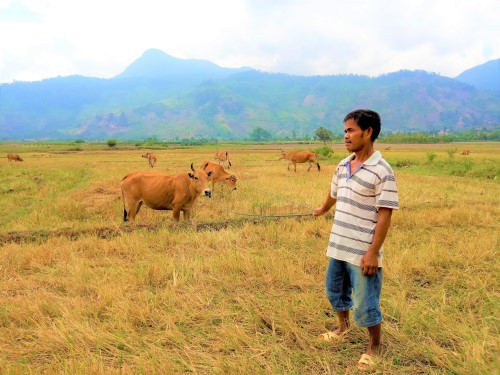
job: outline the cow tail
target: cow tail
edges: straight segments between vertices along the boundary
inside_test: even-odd
[[[317,168],[319,172],[320,170],[320,165],[318,161],[317,163]]]
[[[128,221],[127,212],[126,208],[125,207],[125,195],[122,186],[122,200],[124,208],[123,211],[123,221],[126,222]],[[123,181],[128,175],[121,180]]]

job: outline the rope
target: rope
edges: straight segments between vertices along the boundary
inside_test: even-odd
[[[301,213],[279,214],[271,214],[267,215],[257,214],[253,214],[241,213],[233,211],[229,211],[235,214],[241,216],[254,217],[271,218],[290,217],[294,217],[313,216],[312,212],[306,213]],[[253,188],[257,190],[275,197],[277,197],[294,204],[308,209],[312,211],[314,209],[309,206],[300,202],[294,201],[290,199],[278,194],[274,194],[255,187]]]
[[[254,187],[254,189],[255,189],[273,196],[276,197],[278,197],[285,200],[290,202],[294,204],[308,209],[312,211],[314,208],[300,202],[294,201],[281,195],[277,194],[270,193],[264,190]]]
[[[234,211],[230,211],[233,213],[237,215],[243,216],[254,217],[265,217],[269,218],[288,217],[296,217],[307,216],[311,216],[313,215],[312,213],[292,214],[279,214],[267,215],[255,214],[251,214],[239,213]]]

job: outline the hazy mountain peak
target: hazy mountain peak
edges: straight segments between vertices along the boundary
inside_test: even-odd
[[[223,68],[209,61],[192,59],[182,59],[174,57],[158,49],[148,49],[136,60],[131,64],[120,74],[114,78],[154,78],[183,79],[188,78],[196,80],[214,79],[223,78],[229,75],[245,69]]]
[[[455,79],[473,86],[479,89],[489,90],[500,93],[500,58],[495,60],[491,60],[485,63],[466,70],[456,77]]]

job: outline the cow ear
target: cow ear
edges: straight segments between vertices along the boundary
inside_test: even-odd
[[[191,163],[191,170],[194,171],[193,163]]]
[[[214,173],[211,171],[209,171],[207,174],[208,178],[209,177]]]
[[[203,168],[204,171],[207,167],[208,165],[208,161]]]
[[[188,173],[189,178],[192,178],[190,179],[194,178],[194,174],[192,173]]]

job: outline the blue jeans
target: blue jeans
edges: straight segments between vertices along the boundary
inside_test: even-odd
[[[363,275],[361,267],[342,261],[330,257],[325,284],[326,293],[332,307],[336,311],[346,311],[350,309],[354,306],[353,314],[356,325],[363,327],[372,327],[382,322],[382,315],[379,304],[382,282],[382,268],[378,267],[378,271],[375,275],[367,276]]]

